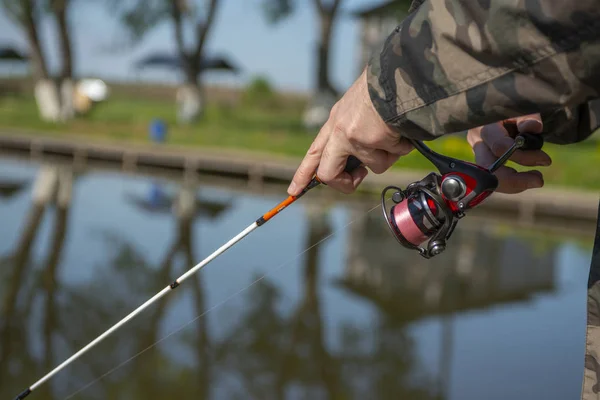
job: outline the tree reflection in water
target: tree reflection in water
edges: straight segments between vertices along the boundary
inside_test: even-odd
[[[281,288],[265,277],[247,291],[244,309],[234,310],[236,324],[224,334],[209,336],[209,318],[199,318],[183,331],[154,346],[164,335],[163,328],[184,295],[191,301],[194,315],[202,315],[208,307],[201,271],[175,292],[158,302],[40,389],[40,399],[62,398],[98,378],[102,378],[73,398],[102,399],[189,398],[266,399],[399,399],[426,400],[441,399],[447,392],[450,352],[442,353],[442,383],[434,382],[434,378],[415,380],[419,367],[410,331],[411,323],[430,315],[444,316],[444,350],[452,348],[452,320],[454,313],[504,302],[522,301],[534,293],[553,290],[552,254],[533,260],[530,249],[513,240],[498,241],[473,228],[456,231],[454,241],[445,258],[428,263],[414,253],[393,253],[397,246],[377,216],[367,218],[364,225],[355,224],[345,245],[350,249],[340,283],[353,297],[369,301],[375,311],[372,319],[333,326],[323,313],[323,295],[325,290],[343,290],[323,285],[322,245],[311,246],[331,233],[329,211],[305,204],[307,228],[302,248],[308,248],[301,265],[300,297],[291,311],[280,310]],[[85,284],[71,285],[57,282],[68,231],[70,204],[53,195],[55,209],[49,251],[35,266],[30,253],[48,202],[34,202],[13,253],[0,258],[0,267],[10,269],[10,281],[3,281],[0,328],[0,397],[10,397],[83,346],[204,257],[198,252],[202,238],[194,237],[194,223],[224,214],[230,207],[224,203],[195,200],[197,190],[184,185],[178,189],[179,197],[158,209],[133,198],[140,211],[173,215],[172,241],[156,264],[124,236],[106,234],[107,258],[100,266],[90,266],[95,276]],[[335,329],[336,345],[335,349],[326,342],[327,329]],[[124,360],[141,352],[140,356],[114,371]],[[31,336],[40,336],[39,345]]]
[[[337,353],[327,349],[324,338],[325,323],[321,307],[321,294],[319,288],[319,254],[321,245],[317,245],[308,251],[303,267],[302,296],[291,315],[287,316],[277,311],[278,289],[265,278],[252,288],[247,300],[251,305],[241,318],[239,324],[219,344],[217,363],[238,383],[235,393],[227,393],[227,398],[280,399],[361,399],[365,398],[382,399],[437,399],[436,395],[424,389],[412,386],[407,377],[414,372],[414,360],[411,343],[406,333],[407,325],[381,314],[379,325],[352,326],[347,324],[339,331],[341,351]],[[330,233],[326,215],[311,209],[308,216],[309,226],[305,243],[305,249],[315,244]],[[366,347],[372,350],[363,353],[357,350]]]
[[[17,384],[23,386],[29,384],[23,380],[27,375],[24,371],[37,371],[48,370],[55,361],[53,356],[57,309],[56,311],[57,276],[66,235],[71,197],[73,174],[70,169],[46,165],[40,169],[33,191],[32,202],[14,252],[6,256],[0,257],[2,267],[6,269],[7,278],[3,283],[0,311],[0,394],[4,395],[3,387],[10,387]],[[36,263],[32,258],[32,252],[42,219],[46,211],[54,214],[50,244],[47,257],[42,261]],[[27,340],[32,332],[41,334],[42,356],[36,356]],[[36,329],[31,329],[37,325],[30,324],[32,311],[36,310],[36,299],[41,308],[42,319]],[[26,185],[21,183],[2,193],[6,196],[14,196]],[[54,398],[49,384],[39,395],[47,399]]]

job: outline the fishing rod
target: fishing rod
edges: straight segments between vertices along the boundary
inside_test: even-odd
[[[381,202],[383,214],[388,226],[400,244],[409,249],[417,250],[424,258],[430,258],[443,252],[458,220],[462,218],[468,210],[476,206],[497,189],[498,181],[493,172],[505,163],[516,150],[529,150],[540,149],[543,144],[542,136],[523,133],[516,135],[514,144],[492,166],[487,169],[474,164],[442,155],[433,151],[420,141],[410,140],[414,147],[431,162],[441,174],[431,173],[420,181],[412,183],[404,190],[395,186],[388,186],[381,192]],[[182,284],[185,280],[240,241],[253,231],[269,221],[312,189],[323,183],[316,174],[298,196],[289,196],[195,266],[190,269],[114,325],[18,395],[14,400],[22,400],[63,369],[154,303]],[[344,171],[351,172],[363,164],[355,156],[349,156]],[[388,212],[384,196],[391,189],[395,190],[391,198],[395,204]],[[427,249],[418,246],[428,241]]]

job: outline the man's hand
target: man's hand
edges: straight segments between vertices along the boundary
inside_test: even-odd
[[[520,133],[542,133],[543,125],[539,114],[530,115],[504,121],[468,130],[467,139],[474,151],[476,164],[486,168],[490,166],[514,143],[514,139],[510,137],[507,131],[503,126],[503,122],[515,122]],[[535,170],[524,172],[518,172],[514,169],[503,165],[495,173],[499,181],[497,192],[515,194],[534,188],[539,188],[544,185],[543,174],[539,171]],[[516,150],[509,160],[523,166],[549,166],[552,161],[548,154],[541,150]]]
[[[376,174],[381,174],[391,167],[399,158],[413,150],[413,146],[384,122],[373,106],[369,95],[365,72],[364,71],[341,99],[332,108],[329,118],[316,137],[298,169],[288,189],[289,195],[298,195],[310,181],[316,172],[319,179],[327,185],[347,194],[354,192],[368,174],[367,167]],[[351,154],[357,157],[364,165],[349,173],[343,172],[347,159]]]

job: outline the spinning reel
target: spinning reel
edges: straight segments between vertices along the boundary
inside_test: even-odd
[[[498,179],[493,173],[506,162],[516,150],[537,150],[543,147],[543,139],[541,135],[516,132],[516,124],[504,124],[515,139],[514,143],[493,165],[486,169],[475,164],[441,155],[431,150],[420,141],[412,140],[412,145],[439,170],[439,174],[434,172],[417,182],[412,183],[404,190],[395,186],[388,186],[382,191],[381,198],[382,211],[388,226],[399,243],[407,248],[416,250],[424,257],[428,259],[442,253],[459,220],[464,217],[467,211],[477,206],[497,189]],[[388,210],[386,203],[386,194],[393,189],[392,200],[395,204]],[[427,242],[427,247],[419,247]]]

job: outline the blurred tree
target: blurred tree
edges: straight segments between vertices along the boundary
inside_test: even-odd
[[[318,129],[327,120],[330,111],[340,94],[330,81],[329,68],[332,32],[339,13],[340,6],[343,0],[312,0],[313,5],[317,12],[320,27],[317,40],[316,57],[316,68],[314,92],[313,97],[309,103],[304,116],[304,126],[308,129]],[[266,19],[273,25],[291,16],[299,3],[295,0],[263,0],[263,7]]]
[[[311,0],[319,18],[319,30],[316,49],[316,70],[313,96],[309,103],[304,115],[304,124],[306,128],[311,130],[318,129],[327,121],[331,109],[338,99],[340,93],[331,82],[330,75],[330,55],[332,46],[331,42],[334,25],[339,19],[341,7],[343,0]],[[305,5],[310,2],[293,0],[262,0],[262,5],[265,17],[269,23],[275,24],[291,16],[299,4]],[[375,10],[380,10],[387,18],[391,15],[400,22],[405,15],[411,4],[412,0],[392,0],[376,6],[370,5],[366,6]]]
[[[221,1],[217,0],[136,0],[132,2],[127,2],[120,0],[112,0],[108,2],[102,1],[110,7],[111,11],[119,16],[120,21],[130,35],[130,45],[134,45],[140,42],[145,35],[164,22],[172,23],[179,61],[178,66],[183,72],[185,83],[178,93],[178,99],[184,111],[183,120],[187,122],[200,118],[203,110],[203,94],[200,73],[207,40],[215,19],[217,9]],[[192,44],[188,47],[186,43],[185,32],[192,32]]]
[[[324,91],[329,92],[337,96],[338,92],[331,83],[329,76],[329,57],[331,46],[331,38],[335,21],[341,4],[343,0],[312,0],[313,5],[316,9],[320,24],[319,35],[317,41],[317,62],[316,66],[317,70],[315,85],[318,92]],[[263,0],[263,7],[265,16],[270,23],[278,23],[293,14],[298,3],[296,0]]]
[[[72,0],[0,0],[7,14],[20,28],[26,36],[30,50],[30,60],[32,64],[36,99],[42,119],[51,121],[68,120],[74,116],[73,99],[74,90],[73,79],[73,66],[72,47],[70,35],[70,28],[68,22],[68,12],[73,2]],[[50,16],[56,20],[62,68],[57,77],[53,78],[49,70],[45,52],[42,45],[42,38],[40,32],[40,25],[46,16]]]

